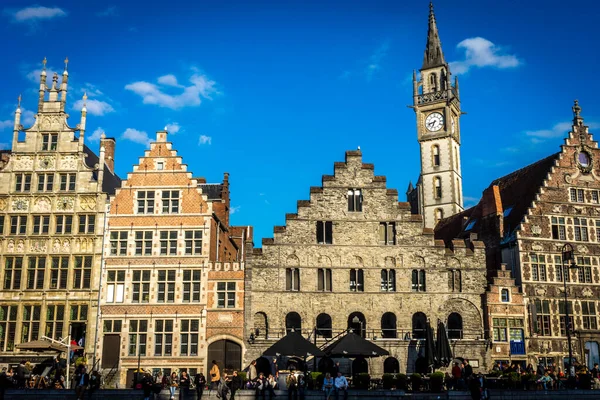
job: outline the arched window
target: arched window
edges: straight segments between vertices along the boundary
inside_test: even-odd
[[[443,219],[443,210],[440,208],[439,208],[435,210],[435,221],[436,223]]]
[[[418,312],[412,315],[412,330],[414,339],[425,339],[425,333],[426,323],[427,319],[425,314],[421,312]]]
[[[268,336],[268,322],[266,314],[263,312],[257,312],[254,316],[254,320],[255,336],[257,337],[262,336],[263,338],[267,338]]]
[[[393,357],[389,357],[385,359],[384,364],[384,374],[395,374],[399,373],[399,363],[397,359]]]
[[[381,324],[382,338],[396,338],[397,334],[396,327],[397,327],[395,314],[391,312],[387,312],[382,315]]]
[[[415,292],[425,292],[426,290],[426,277],[425,270],[418,270],[414,269],[416,270],[412,270],[412,291]]]
[[[461,315],[457,313],[451,313],[448,318],[448,339],[461,339],[463,331],[463,321]]]
[[[501,290],[501,301],[504,302],[510,302],[509,290],[505,288]]]
[[[441,199],[442,197],[442,185],[441,178],[439,177],[435,177],[434,180],[434,197],[437,199]]]
[[[316,323],[317,334],[325,338],[332,338],[332,321],[331,316],[325,313],[322,313],[317,316]]]
[[[429,81],[430,91],[436,91],[438,90],[437,83],[437,78],[435,73],[431,73],[429,76]]]
[[[436,167],[440,166],[440,150],[438,145],[433,145],[432,148],[432,156],[433,166]]]
[[[348,320],[348,329],[355,333],[364,337],[366,336],[366,320],[363,314],[359,312],[354,312],[349,315]]]
[[[291,312],[286,315],[285,320],[286,329],[286,333],[288,333],[292,331],[300,332],[301,330],[301,316],[296,312]]]

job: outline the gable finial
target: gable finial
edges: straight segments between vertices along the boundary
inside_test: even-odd
[[[581,108],[577,99],[575,99],[574,102],[572,109],[575,118],[580,118]]]
[[[43,72],[45,72],[46,68],[47,60],[45,56],[42,62],[43,66]]]
[[[65,66],[64,68],[64,72],[67,72],[68,63],[69,61],[67,56],[64,61]]]
[[[20,108],[21,104],[22,97],[21,94],[19,94],[18,99],[18,108]]]

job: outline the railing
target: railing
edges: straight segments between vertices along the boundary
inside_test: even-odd
[[[106,387],[106,386],[112,384],[112,381],[117,374],[118,370],[119,362],[118,359],[108,372],[103,378],[103,387],[107,388]]]
[[[422,94],[417,95],[417,105],[427,104],[428,103],[441,100],[449,100],[448,94],[448,90],[442,90],[440,91]],[[458,97],[455,88],[451,88],[450,90],[453,95],[452,97]]]
[[[425,329],[419,329],[411,330],[403,329],[362,329],[362,337],[371,340],[402,340],[406,341],[415,340],[425,340]],[[471,331],[459,329],[449,329],[447,332],[449,340],[469,338],[483,338],[482,332],[474,330]],[[269,329],[266,338],[264,332],[259,332],[253,336],[254,340],[277,340],[285,336],[290,331],[282,328],[280,329]],[[316,338],[318,342],[329,341],[347,331],[346,330],[332,329],[317,329]],[[305,338],[309,338],[313,342],[315,333],[313,329],[294,330],[302,334]],[[360,329],[349,329],[358,334]]]

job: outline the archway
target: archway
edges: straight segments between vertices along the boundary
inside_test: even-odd
[[[394,374],[399,373],[399,362],[396,358],[392,357],[389,357],[385,359],[384,364],[384,374]]]
[[[212,360],[215,360],[221,371],[228,370],[228,371],[239,370],[241,369],[242,361],[241,357],[242,355],[242,350],[241,345],[230,340],[219,340],[212,343],[208,346],[208,368],[211,367]]]
[[[261,372],[267,376],[272,373],[271,363],[270,362],[266,357],[262,356],[256,360],[256,366],[257,374],[260,374]]]
[[[453,312],[448,317],[447,330],[447,334],[449,339],[462,339],[463,326],[463,322],[462,317],[459,313]]]
[[[254,326],[255,330],[254,332],[256,337],[268,338],[268,321],[266,313],[262,312],[257,312],[254,316]]]
[[[332,320],[330,314],[322,313],[317,316],[316,320],[316,324],[317,334],[325,338],[332,338]]]
[[[301,332],[301,316],[296,312],[291,312],[286,315],[285,322],[286,330],[286,334],[292,331],[292,330],[296,332]]]
[[[391,312],[387,312],[382,315],[381,324],[382,338],[397,338],[397,333],[396,329],[397,325],[397,322],[395,314]]]
[[[355,376],[358,374],[363,373],[368,373],[368,363],[364,357],[356,357],[352,362],[352,375]]]
[[[318,372],[320,372],[324,374],[328,372],[333,374],[334,368],[334,363],[332,359],[328,357],[324,357],[319,360],[318,365]]]
[[[412,321],[412,330],[414,339],[425,339],[425,334],[426,322],[427,318],[425,314],[421,312],[416,312],[418,313],[413,314]]]
[[[366,321],[365,317],[362,313],[358,312],[354,312],[349,315],[348,320],[348,329],[355,333],[364,337],[366,336]]]

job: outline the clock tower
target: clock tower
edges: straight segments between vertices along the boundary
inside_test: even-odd
[[[408,193],[409,200],[413,203],[414,209],[424,216],[425,227],[433,228],[440,219],[450,216],[463,210],[462,184],[460,154],[460,118],[461,114],[458,79],[453,80],[455,85],[451,85],[449,64],[445,61],[442,50],[432,3],[430,3],[428,34],[423,63],[418,80],[416,70],[413,74],[413,107],[416,116],[418,140],[420,144],[421,162],[421,173],[415,189],[416,193]]]

